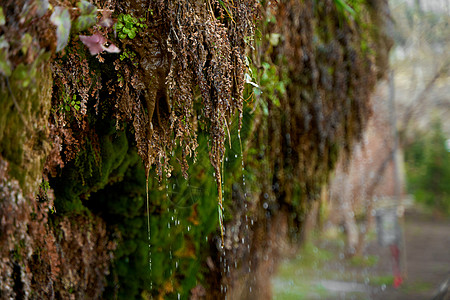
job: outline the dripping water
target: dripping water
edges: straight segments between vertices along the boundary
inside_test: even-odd
[[[245,231],[244,231],[247,235],[249,232],[249,224],[248,211],[247,194],[245,178],[245,167],[243,154],[242,143],[240,132],[240,128],[238,131],[238,136],[240,147],[241,157],[242,177],[242,181],[244,196],[244,203],[245,225]],[[246,240],[243,236],[242,241],[242,243],[245,248],[245,243],[247,243],[247,250],[249,259],[248,266],[248,273],[251,273],[251,269],[250,248],[250,242],[248,236]],[[251,292],[251,285],[249,288],[250,294]],[[251,223],[253,226],[253,220],[252,218]]]
[[[149,171],[147,171],[146,178],[146,202],[147,214],[148,244],[148,261],[149,265],[150,285],[150,291],[154,290],[153,289],[152,272],[152,261],[151,240],[151,233],[150,220],[149,199],[149,187],[148,189],[149,183]]]

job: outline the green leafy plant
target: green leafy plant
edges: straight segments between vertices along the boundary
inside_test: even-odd
[[[97,20],[97,8],[89,2],[83,0],[79,2],[78,2],[77,6],[79,10],[81,15],[77,18],[75,25],[76,30],[79,31],[83,31],[96,24]]]
[[[263,62],[261,71],[259,71],[260,79],[259,86],[254,86],[253,90],[254,94],[258,96],[265,92],[266,97],[271,103],[277,107],[280,107],[280,99],[286,92],[286,85],[289,81],[281,79],[278,72],[276,67],[266,62]],[[268,106],[267,102],[261,101],[261,106],[264,114],[267,115],[268,113]],[[254,73],[258,72],[255,69]]]
[[[128,38],[132,39],[136,36],[140,29],[148,28],[146,27],[148,26],[142,22],[145,22],[145,18],[139,18],[134,17],[129,14],[120,14],[117,21],[116,28],[118,35],[119,38],[122,39]]]
[[[420,202],[433,209],[441,214],[450,216],[450,187],[448,183],[450,179],[450,154],[445,146],[446,138],[443,132],[441,123],[438,121],[433,124],[432,130],[428,134],[417,134],[417,140],[405,149],[405,156],[408,186],[408,191],[414,195],[416,201]]]
[[[60,109],[62,110],[66,110],[64,111],[69,112],[71,107],[72,107],[77,111],[79,111],[80,107],[80,100],[77,100],[76,95],[73,95],[71,99],[69,96],[63,97],[64,101],[65,102],[61,104]]]
[[[130,50],[126,48],[125,48],[123,52],[120,55],[120,60],[122,60],[122,61],[128,58],[133,64],[135,66],[137,66],[137,61],[135,61],[136,55],[136,53],[135,52]]]
[[[40,185],[40,188],[45,192],[47,192],[49,190],[50,186],[48,181],[44,179],[44,181],[43,179]]]

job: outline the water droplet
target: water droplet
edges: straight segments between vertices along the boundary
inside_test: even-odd
[[[266,202],[263,203],[263,208],[266,209],[268,208],[268,203]]]

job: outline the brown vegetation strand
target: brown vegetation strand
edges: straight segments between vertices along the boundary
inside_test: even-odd
[[[124,94],[117,105],[120,112],[133,119],[139,152],[147,169],[155,162],[160,177],[164,169],[170,173],[169,158],[173,148],[177,142],[182,150],[182,169],[186,177],[187,166],[186,157],[195,155],[197,145],[196,134],[198,123],[203,124],[210,135],[210,160],[217,174],[220,174],[220,167],[224,151],[225,128],[236,111],[241,112],[243,104],[242,95],[244,83],[246,45],[243,38],[253,35],[256,0],[229,1],[180,1],[154,1],[147,8],[144,2],[137,1],[122,8],[126,12],[143,12],[143,7],[152,12],[148,19],[149,29],[142,34],[142,41],[133,41],[131,47],[139,56],[140,63],[138,77],[134,86],[135,93]],[[198,101],[197,95],[201,96],[200,111],[195,111],[194,106]],[[126,74],[125,83],[131,76]],[[134,107],[133,111],[125,107]],[[132,105],[126,104],[131,101]]]
[[[348,153],[355,139],[359,139],[371,112],[370,105],[370,94],[376,82],[377,72],[375,65],[375,52],[363,50],[361,44],[366,43],[375,48],[375,43],[353,18],[342,16],[332,1],[327,1],[283,1],[278,5],[267,11],[275,16],[276,22],[265,29],[267,34],[278,33],[282,36],[281,42],[273,48],[268,41],[264,42],[260,60],[268,61],[278,66],[278,72],[281,80],[289,80],[285,95],[280,95],[280,106],[269,103],[269,116],[265,125],[259,128],[266,133],[258,135],[266,137],[258,142],[260,145],[269,144],[265,154],[274,159],[267,159],[272,163],[270,167],[277,181],[283,184],[281,200],[290,203],[292,195],[292,184],[299,181],[305,197],[311,200],[317,196],[320,186],[325,182],[336,161],[339,149],[343,148],[344,152]]]
[[[339,11],[333,0],[313,1],[282,0],[263,7],[260,26],[261,42],[256,44],[257,51],[252,58],[259,75],[269,68],[276,68],[276,75],[270,80],[282,82],[286,90],[268,91],[267,87],[261,86],[262,94],[256,96],[255,120],[247,147],[259,150],[257,156],[247,158],[247,169],[255,170],[257,186],[248,201],[254,223],[245,239],[251,239],[249,252],[244,249],[246,245],[233,245],[233,251],[227,252],[227,261],[231,265],[237,260],[243,267],[223,277],[220,283],[228,286],[228,296],[243,299],[270,299],[270,275],[274,271],[282,244],[279,240],[281,232],[292,237],[292,241],[301,241],[304,221],[313,200],[319,197],[321,187],[327,180],[341,152],[348,156],[354,142],[359,139],[371,113],[370,96],[377,79],[384,75],[390,43],[384,29],[386,1],[378,1],[376,6],[370,1],[360,3],[360,12],[354,18],[347,12]],[[237,213],[228,228],[238,227],[246,220]],[[266,274],[263,279],[246,275],[250,267],[253,274]],[[286,221],[288,228],[281,226],[280,220]],[[225,244],[230,240],[227,233]],[[272,34],[279,37],[271,40]],[[224,295],[213,295],[218,298]]]

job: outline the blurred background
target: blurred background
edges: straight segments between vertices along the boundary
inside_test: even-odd
[[[352,161],[340,161],[329,186],[322,189],[321,201],[315,204],[305,226],[306,241],[299,252],[288,254],[272,281],[274,299],[450,299],[450,293],[447,286],[450,276],[450,76],[450,0],[390,0],[390,7],[392,16],[390,32],[395,44],[390,55],[390,71],[387,79],[379,83],[376,92],[372,98],[373,113],[362,142],[354,147]]]

